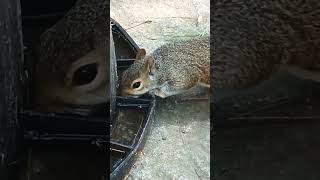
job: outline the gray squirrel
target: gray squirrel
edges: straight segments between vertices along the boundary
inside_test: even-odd
[[[203,37],[199,37],[187,40],[182,40],[162,45],[149,55],[146,55],[146,51],[144,49],[140,49],[137,54],[136,59],[132,65],[122,73],[120,83],[121,96],[127,96],[138,97],[146,93],[151,93],[163,98],[183,93],[197,86],[210,87],[210,40],[208,35]]]
[[[233,1],[221,0],[211,2],[212,17],[211,28],[212,51],[211,70],[212,91],[219,89],[239,89],[251,87],[267,79],[280,69],[283,69],[301,78],[308,79],[320,82],[320,4],[318,0],[309,0],[301,1],[297,0],[289,1],[282,0],[276,1],[263,0],[259,1],[251,0],[237,0]]]
[[[91,105],[108,102],[109,98],[109,64],[108,60],[109,56],[108,50],[109,44],[109,18],[107,1],[103,0],[78,0],[74,6],[68,11],[66,15],[50,28],[43,33],[40,38],[39,51],[39,59],[37,63],[35,72],[36,76],[35,91],[36,89],[36,102],[43,108],[58,108],[61,104],[84,105]]]

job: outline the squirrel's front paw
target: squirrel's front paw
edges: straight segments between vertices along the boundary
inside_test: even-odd
[[[169,96],[167,95],[162,91],[157,89],[157,90],[154,91],[154,93],[156,96],[160,96],[158,97],[165,98]]]

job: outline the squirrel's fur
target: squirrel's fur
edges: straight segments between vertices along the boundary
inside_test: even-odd
[[[269,78],[275,72],[284,67],[293,73],[304,78],[320,81],[320,4],[318,0],[279,0],[275,1],[271,0],[235,0],[231,1],[223,0],[220,0],[211,2],[212,16],[211,29],[212,45],[211,78],[212,83],[211,90],[227,88],[236,89],[249,87]]]
[[[121,93],[124,96],[138,96],[149,92],[154,94],[163,98],[182,93],[198,85],[210,87],[210,40],[208,36],[204,37],[199,37],[188,40],[181,40],[163,45],[156,49],[151,55],[145,56],[145,52],[143,49],[139,52],[135,61],[128,69],[123,72],[120,83]],[[132,85],[136,82],[140,82],[141,86],[135,89]]]
[[[66,15],[50,28],[43,33],[40,38],[38,61],[36,65],[35,75],[36,79],[35,87],[36,103],[42,108],[46,109],[57,104],[90,105],[109,101],[108,100],[109,93],[107,92],[109,83],[109,64],[108,60],[109,56],[108,52],[109,40],[109,29],[108,8],[107,1],[101,0],[78,0],[72,8],[68,11]],[[85,84],[76,84],[74,80],[75,72],[86,65],[91,64],[97,64],[97,74],[95,79]],[[77,72],[81,74],[86,72]]]

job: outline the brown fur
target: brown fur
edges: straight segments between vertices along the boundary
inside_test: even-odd
[[[161,97],[166,97],[184,92],[198,85],[203,85],[210,88],[210,60],[209,53],[210,55],[209,37],[201,37],[193,39],[175,42],[163,45],[156,50],[149,56],[142,56],[142,59],[138,58],[131,67],[130,67],[123,73],[120,84],[121,92],[122,96],[130,95],[134,96],[143,94],[148,92],[152,92]],[[132,88],[132,83],[138,79],[140,79],[143,84],[143,88],[141,90],[137,91]],[[140,51],[136,57],[141,57]],[[154,77],[154,80],[150,79],[150,75]]]
[[[109,64],[108,60],[109,56],[107,48],[109,45],[109,34],[108,30],[109,26],[107,1],[102,0],[78,0],[75,5],[71,8],[65,16],[54,25],[42,34],[40,38],[39,53],[39,59],[36,63],[36,84],[35,86],[36,102],[41,109],[50,109],[50,106],[58,106],[55,104],[64,104],[87,105],[104,102],[107,102],[109,94],[107,93],[109,81]],[[83,64],[91,62],[98,63],[99,67],[103,67],[101,71],[105,74],[103,79],[98,83],[94,89],[90,88],[78,87],[74,85],[69,85],[73,75],[69,73],[74,69],[80,61]]]
[[[318,0],[308,0],[302,1],[294,0],[290,1],[284,0],[275,1],[263,0],[238,0],[234,1],[218,0],[211,3],[213,15],[211,24],[212,28],[212,63],[211,68],[212,90],[226,88],[236,89],[249,87],[269,78],[272,74],[280,69],[280,67],[297,67],[305,70],[303,71],[296,69],[290,72],[295,72],[306,78],[312,78],[320,81],[319,75],[320,69],[320,4]],[[318,76],[311,76],[311,73],[318,73]]]

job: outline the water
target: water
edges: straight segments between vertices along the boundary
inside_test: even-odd
[[[144,119],[145,114],[142,110],[132,109],[123,109],[118,111],[118,115],[113,129],[112,131],[111,140],[118,143],[130,146],[133,144],[136,136]]]

